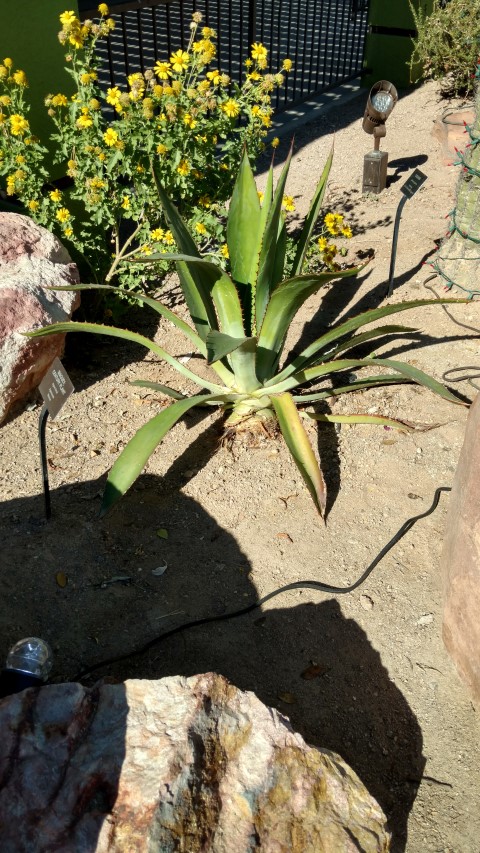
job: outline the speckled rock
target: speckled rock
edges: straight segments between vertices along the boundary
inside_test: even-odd
[[[469,412],[464,441],[453,483],[447,519],[446,533],[442,558],[442,570],[444,581],[444,601],[443,634],[445,644],[456,665],[459,672],[474,696],[476,703],[480,704],[480,479],[480,394],[478,394]]]
[[[80,301],[79,293],[46,290],[46,287],[78,283],[79,277],[77,269],[66,250],[57,238],[25,216],[0,212],[0,424],[14,403],[24,398],[39,384],[55,357],[62,354],[65,335],[57,335],[32,341],[22,336],[21,332],[55,322],[68,320]]]
[[[0,833],[3,853],[93,853],[172,853],[176,851],[224,853],[248,853],[259,850],[269,853],[348,853],[389,851],[389,840],[384,815],[352,770],[334,753],[309,747],[278,712],[263,705],[254,694],[242,692],[216,674],[170,678],[159,681],[128,681],[122,685],[103,684],[87,689],[77,684],[51,685],[38,690],[32,689],[0,701]]]

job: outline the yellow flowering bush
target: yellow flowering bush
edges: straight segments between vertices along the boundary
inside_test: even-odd
[[[242,86],[236,86],[216,66],[215,30],[201,25],[202,15],[194,12],[188,45],[157,61],[153,69],[130,74],[123,84],[102,91],[98,81],[97,42],[108,37],[115,26],[106,4],[101,3],[98,20],[81,22],[72,10],[61,13],[59,39],[66,51],[66,67],[76,86],[72,97],[61,92],[49,94],[45,104],[53,123],[51,139],[55,145],[55,161],[62,164],[67,182],[59,190],[52,184],[46,166],[47,148],[31,134],[28,116],[27,79],[8,57],[0,63],[0,172],[6,194],[20,201],[30,216],[71,243],[76,259],[80,255],[83,280],[100,282],[115,279],[126,289],[146,289],[168,265],[160,261],[149,269],[149,281],[145,277],[145,266],[132,263],[134,254],[171,251],[173,240],[160,211],[151,166],[195,234],[202,238],[204,249],[217,250],[222,227],[221,219],[245,145],[252,161],[259,155],[272,120],[271,93],[284,82],[284,73],[269,74],[267,48],[256,42],[252,47]],[[286,58],[282,67],[288,71],[293,65]]]
[[[346,243],[353,235],[352,229],[345,220],[344,215],[337,212],[329,212],[319,216],[306,251],[305,268],[307,272],[321,272],[327,270],[331,272],[337,272],[346,267],[342,259],[347,255],[348,251]],[[297,244],[297,234],[294,228],[287,233],[287,271],[295,255]],[[296,209],[293,197],[284,195],[282,207],[285,212],[292,212]],[[263,200],[263,194],[259,193],[261,203]]]

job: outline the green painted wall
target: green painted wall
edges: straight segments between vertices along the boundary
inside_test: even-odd
[[[413,49],[411,33],[415,26],[408,0],[370,0],[369,17],[369,26],[371,31],[367,34],[362,77],[362,84],[370,88],[377,80],[388,79],[398,88],[407,88],[410,84],[410,71],[408,65]],[[433,0],[413,0],[414,6],[429,15],[433,9]]]
[[[47,113],[44,103],[45,96],[50,93],[64,92],[69,93],[73,91],[73,82],[64,69],[64,53],[57,36],[61,28],[58,16],[67,9],[77,11],[76,0],[15,0],[0,0],[0,60],[8,56],[13,60],[15,67],[25,71],[29,84],[27,95],[31,108],[29,119],[33,132],[46,144],[54,127]]]

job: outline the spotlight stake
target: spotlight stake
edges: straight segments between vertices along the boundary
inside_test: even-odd
[[[369,94],[362,125],[364,131],[374,136],[374,149],[364,156],[364,165],[362,193],[372,192],[378,194],[385,188],[388,162],[388,153],[380,150],[380,139],[386,135],[385,124],[398,99],[398,94],[394,85],[390,81],[382,80],[374,84]]]

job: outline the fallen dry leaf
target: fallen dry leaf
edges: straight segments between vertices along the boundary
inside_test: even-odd
[[[278,699],[283,702],[287,704],[294,704],[296,701],[296,697],[293,693],[289,692],[285,692],[278,694]]]
[[[301,677],[306,680],[312,680],[321,676],[328,672],[329,668],[328,666],[313,663],[305,669],[301,674]]]
[[[279,532],[278,534],[277,532],[277,537],[280,538],[285,539],[292,543],[293,543],[293,540],[288,533],[283,532]]]

